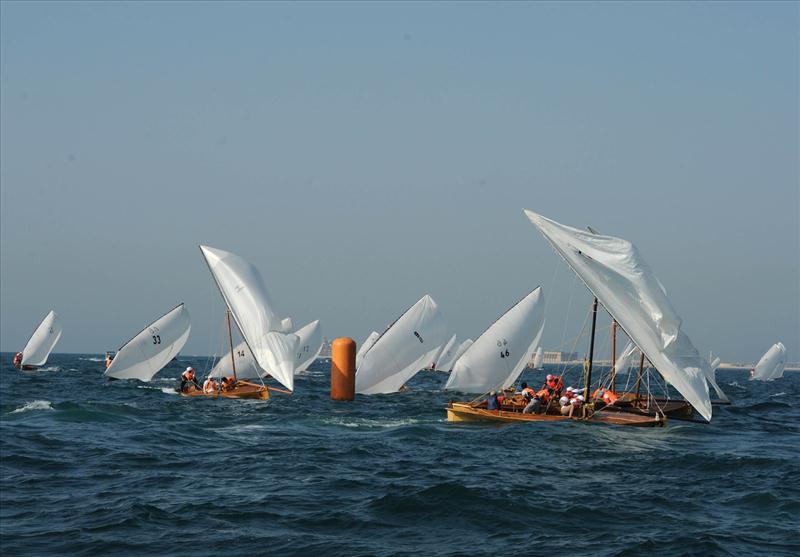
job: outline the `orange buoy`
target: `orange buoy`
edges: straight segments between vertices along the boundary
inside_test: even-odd
[[[332,344],[331,365],[331,400],[344,400],[353,401],[355,393],[355,378],[356,368],[355,364],[356,348],[356,344],[354,340],[349,338],[339,338],[334,340]]]

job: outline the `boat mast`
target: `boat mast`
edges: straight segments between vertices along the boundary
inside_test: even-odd
[[[636,399],[638,400],[640,393],[640,386],[643,372],[644,362],[644,353],[640,350],[641,353],[639,370],[636,383]]]
[[[237,381],[235,364],[235,358],[234,349],[232,341],[231,313],[229,309],[227,309],[226,312],[227,325],[229,336],[229,342],[231,358],[232,368],[235,382]]]
[[[617,324],[616,320],[612,316],[612,321],[611,325],[612,329],[612,343],[611,366],[611,391],[616,393],[616,336]]]
[[[585,380],[585,392],[586,400],[589,400],[594,351],[595,338],[597,314],[598,301],[597,297],[594,297],[592,308],[592,323],[589,353],[589,358]]]

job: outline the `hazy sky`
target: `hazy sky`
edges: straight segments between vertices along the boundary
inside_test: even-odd
[[[665,286],[688,334],[703,354],[712,349],[725,360],[755,361],[774,341],[783,340],[793,361],[800,360],[799,4],[795,3],[455,4],[389,3],[1,3],[0,8],[0,234],[1,349],[19,350],[43,314],[54,307],[66,327],[57,352],[98,352],[117,348],[146,324],[183,300],[192,316],[193,332],[184,353],[205,355],[218,349],[223,305],[196,245],[202,243],[236,252],[258,265],[282,314],[291,314],[298,325],[321,318],[324,335],[362,337],[383,327],[427,292],[439,302],[452,331],[474,338],[502,312],[540,283],[549,302],[544,347],[555,349],[578,332],[591,300],[523,214],[523,206],[575,227],[587,226],[634,241]]]

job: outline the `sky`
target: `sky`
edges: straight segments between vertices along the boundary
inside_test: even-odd
[[[280,312],[301,325],[320,318],[324,336],[362,338],[388,324],[426,293],[435,297],[452,332],[473,339],[510,306],[540,284],[548,301],[544,349],[570,348],[588,312],[591,297],[523,215],[523,207],[581,229],[586,226],[633,241],[664,285],[686,331],[702,354],[712,350],[726,361],[755,362],[775,341],[784,341],[790,361],[800,361],[800,3],[191,3],[1,2],[0,28],[0,351],[19,351],[42,316],[53,307],[61,317],[65,330],[56,351],[98,353],[116,348],[179,302],[186,302],[194,328],[183,353],[205,355],[219,350],[224,306],[197,247],[201,243],[235,252],[257,265]]]

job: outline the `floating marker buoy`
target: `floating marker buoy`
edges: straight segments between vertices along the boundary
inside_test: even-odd
[[[339,338],[334,340],[332,344],[331,365],[331,400],[338,400],[353,401],[355,393],[355,378],[356,368],[355,364],[356,348],[356,344],[354,340],[349,338]]]

